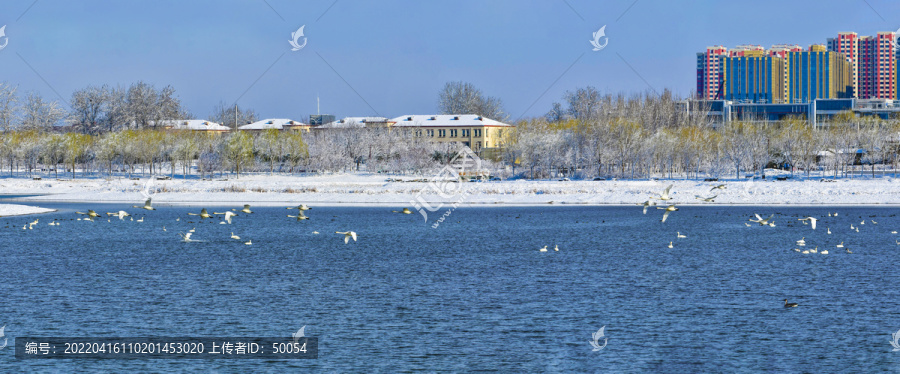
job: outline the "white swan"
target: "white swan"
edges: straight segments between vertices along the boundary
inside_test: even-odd
[[[835,246],[838,248],[844,248],[843,241],[839,244]]]
[[[241,211],[242,212],[247,214],[251,214],[253,213],[250,209],[250,205],[246,203]]]
[[[189,233],[180,233],[178,234],[182,237],[182,241],[185,242],[200,242],[202,241],[191,239],[191,237],[193,233],[191,232],[187,232]]]
[[[342,232],[338,232],[336,231],[335,233],[344,235],[344,238],[345,244],[349,243],[349,240],[352,238],[354,242],[357,241],[357,235],[356,233],[352,231]]]
[[[670,190],[674,186],[670,184],[660,195],[659,197],[651,197],[651,199],[656,199],[664,201],[670,200],[673,199],[669,196]]]
[[[206,208],[203,208],[199,214],[193,213],[188,213],[188,215],[196,216],[200,216],[201,219],[208,218],[212,218],[210,214],[208,213]]]
[[[138,208],[148,210],[154,210],[156,209],[152,207],[151,202],[151,198],[148,197],[145,201],[145,204],[142,206],[133,206],[131,207]]]
[[[804,246],[806,245],[805,238],[806,237],[802,237],[800,240],[796,241],[796,244],[800,246]]]
[[[770,215],[768,218],[764,219],[758,214],[755,214],[756,219],[750,218],[749,220],[750,222],[754,222],[759,224],[762,226],[766,226],[766,225],[774,227],[774,221],[772,221],[774,214]]]
[[[240,240],[240,237],[236,235],[232,232],[231,233],[230,239],[231,237],[231,239]]]
[[[124,220],[124,217],[127,217],[131,215],[129,214],[123,210],[119,210],[121,211],[114,213],[107,212],[106,215],[109,216],[117,216],[120,220]]]
[[[699,200],[701,200],[705,202],[714,202],[714,199],[718,196],[716,195],[705,198],[698,195],[695,195],[695,198]]]
[[[81,212],[77,212],[76,210],[76,214],[85,215],[89,216],[88,217],[87,219],[93,221],[93,219],[99,217],[99,213],[98,215],[94,210],[88,210],[88,212],[87,213]]]
[[[238,215],[230,211],[223,212],[225,213],[214,212],[214,214],[219,215],[223,215],[225,216],[224,219],[228,224],[232,224],[232,217],[236,216]]]
[[[664,223],[667,219],[669,215],[671,212],[679,210],[673,203],[665,208],[659,207],[656,208],[665,210],[664,214],[661,220]]]
[[[310,219],[308,217],[304,215],[302,210],[298,210],[298,215],[296,216],[291,215],[287,215],[287,217],[292,218],[296,218],[297,220],[297,221]]]
[[[545,246],[539,249],[539,252],[547,252],[547,247],[549,247],[545,245]]]
[[[811,225],[812,229],[816,230],[816,223],[818,219],[813,217],[807,217],[805,218],[799,219],[797,220],[804,221],[809,221]]]
[[[668,248],[673,248],[673,242],[670,241],[669,246],[668,244]]]
[[[679,233],[681,232],[676,232],[677,234],[677,238],[686,238],[686,236],[681,234]]]
[[[643,203],[637,204],[638,205],[642,205],[643,207],[643,214],[646,214],[647,212],[648,207],[656,205],[656,203],[650,200],[648,200]]]

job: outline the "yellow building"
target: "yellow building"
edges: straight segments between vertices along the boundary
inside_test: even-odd
[[[487,118],[472,114],[463,115],[409,115],[397,117],[391,120],[393,127],[402,127],[415,129],[415,134],[433,142],[447,143],[452,142],[458,142],[481,154],[499,151],[504,146],[503,141],[504,136],[515,127],[514,126]]]

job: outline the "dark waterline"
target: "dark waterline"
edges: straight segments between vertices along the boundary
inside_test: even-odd
[[[189,223],[200,207],[163,207],[150,213],[119,204],[40,203],[59,212],[0,220],[0,269],[4,269],[0,315],[11,347],[0,351],[10,371],[280,372],[298,367],[322,371],[498,370],[502,372],[574,372],[613,371],[673,372],[794,371],[896,371],[900,366],[900,352],[891,352],[890,334],[900,329],[900,291],[896,267],[900,254],[897,208],[847,207],[684,207],[660,224],[661,210],[641,214],[641,207],[460,207],[435,230],[419,216],[391,213],[391,208],[314,207],[302,223],[285,216],[292,211],[277,207],[254,208],[255,214],[234,217],[234,224]],[[319,337],[319,359],[311,361],[103,360],[26,361],[13,359],[12,342],[18,336],[288,336],[305,324],[307,335]],[[145,221],[77,222],[74,210],[113,211],[124,209]],[[776,214],[776,227],[744,226],[753,214]],[[590,335],[604,325],[608,344],[601,352],[591,352]],[[346,245],[335,231],[356,230],[360,240]],[[197,243],[181,243],[178,234],[195,227]],[[809,215],[821,217],[816,231],[796,220]],[[830,255],[796,253],[816,246]],[[22,225],[39,218],[33,230],[22,230]],[[785,310],[784,298],[801,305]],[[842,241],[854,254],[834,247]],[[806,248],[794,243],[805,236]],[[60,226],[46,225],[61,218]],[[228,238],[233,231],[242,241]],[[537,252],[547,244],[551,252]]]

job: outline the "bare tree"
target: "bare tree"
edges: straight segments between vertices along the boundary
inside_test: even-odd
[[[487,97],[471,83],[457,81],[446,83],[439,95],[439,111],[443,114],[476,114],[483,117],[490,118],[503,121],[507,119],[502,107],[502,102],[499,98],[493,97]]]
[[[579,88],[572,92],[566,92],[565,99],[569,106],[568,110],[568,114],[574,118],[581,121],[591,121],[599,118],[601,104],[599,91],[591,86]]]
[[[125,94],[125,104],[126,111],[131,122],[129,125],[134,128],[146,128],[157,124],[165,120],[177,120],[181,118],[184,113],[179,101],[175,95],[175,90],[171,86],[167,86],[160,90],[145,82],[140,81],[131,85]]]
[[[241,126],[257,121],[259,116],[251,109],[244,109],[236,104],[232,105],[228,105],[224,101],[220,101],[214,108],[212,113],[209,118],[210,121],[215,122],[233,129],[236,129]]]
[[[0,84],[0,131],[7,131],[13,128],[18,108],[18,99],[16,95],[17,86],[12,86],[9,84],[4,82]]]
[[[26,130],[37,130],[44,131],[49,129],[65,118],[67,114],[59,105],[56,101],[45,101],[41,96],[33,92],[27,95],[22,110],[22,128]]]
[[[100,87],[92,86],[73,92],[71,103],[72,109],[73,125],[81,132],[87,134],[98,134],[101,130],[102,118],[108,110],[109,98],[109,89],[105,86]]]

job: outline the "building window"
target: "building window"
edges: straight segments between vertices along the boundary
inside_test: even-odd
[[[441,129],[439,130],[438,131],[438,137],[445,137],[446,135],[446,130],[442,129]]]
[[[430,137],[434,137],[434,130],[430,129],[428,130],[427,131],[427,136]]]
[[[463,137],[469,137],[470,135],[470,130],[468,129],[462,129],[461,132]]]
[[[450,132],[450,137],[457,137],[457,130],[455,129],[451,129]]]
[[[475,149],[477,150],[481,148],[481,141],[478,141],[475,143],[476,145]]]
[[[481,135],[481,131],[483,130],[479,129],[475,129],[474,132],[474,136],[476,137],[480,137]]]

